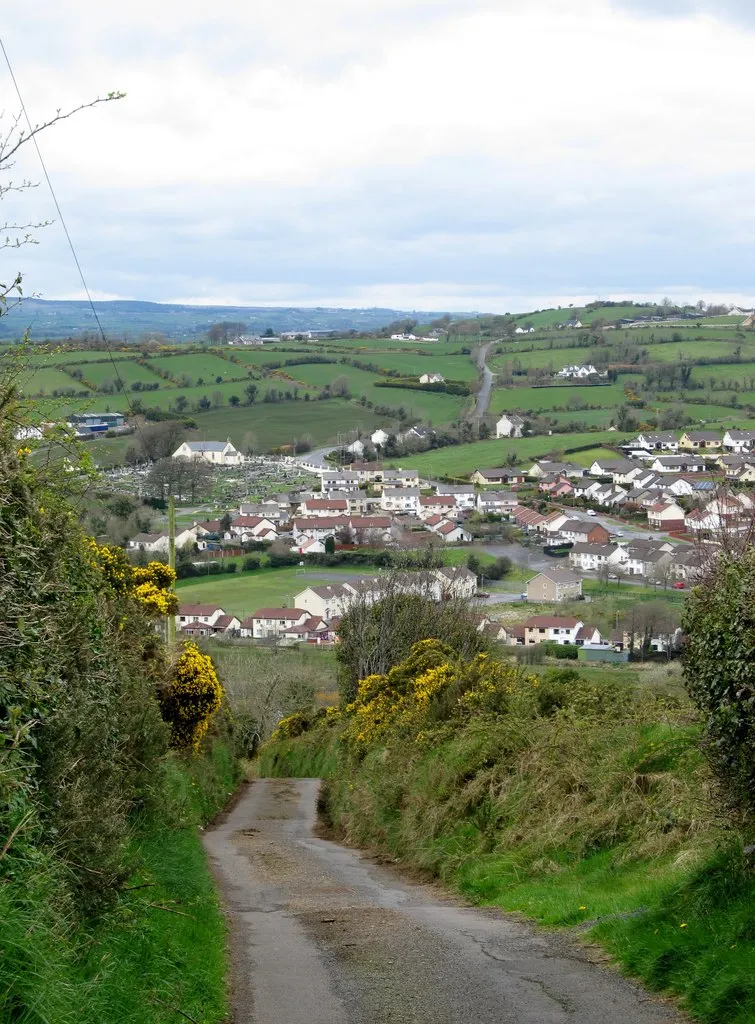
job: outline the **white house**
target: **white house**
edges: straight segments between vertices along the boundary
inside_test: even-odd
[[[442,483],[438,483],[436,487],[437,494],[441,496],[449,496],[453,497],[458,508],[467,509],[471,510],[475,508],[477,495],[473,484],[464,485],[455,485]]]
[[[446,381],[443,375],[439,373],[425,373],[419,377],[419,381],[421,384],[442,383]]]
[[[584,624],[581,620],[572,617],[543,615],[532,617],[524,623],[525,635],[525,644],[530,645],[551,642],[561,645],[576,644],[578,635]]]
[[[169,548],[169,535],[167,531],[156,533],[139,533],[129,540],[128,545],[129,550],[140,550],[154,553],[159,552],[168,554]],[[179,549],[187,545],[196,543],[197,539],[196,529],[192,527],[178,532],[175,536],[175,548]]]
[[[417,513],[419,510],[420,488],[402,487],[398,488],[390,487],[383,487],[380,506],[382,510],[389,512],[408,513]]]
[[[585,365],[570,365],[564,367],[555,375],[560,378],[583,379],[593,376],[599,376],[597,369],[591,364]]]
[[[343,615],[355,600],[355,591],[347,588],[340,584],[311,586],[306,588],[295,596],[296,606],[302,608],[311,616],[317,616],[329,619]]]
[[[347,499],[320,498],[308,498],[300,504],[300,513],[302,517],[314,517],[312,518],[346,516],[349,512],[349,503]]]
[[[214,465],[221,466],[239,466],[244,464],[244,456],[236,450],[229,440],[225,442],[183,442],[173,454],[172,458],[202,459]]]
[[[670,431],[657,433],[640,433],[637,438],[631,445],[650,451],[663,451],[671,453],[677,453],[679,445],[676,435]]]
[[[382,446],[387,442],[389,435],[387,432],[379,428],[373,432],[370,438],[373,445]]]
[[[409,487],[418,488],[420,483],[418,470],[414,469],[405,469],[401,468],[396,470],[388,469],[382,473],[382,484],[395,487]]]
[[[437,535],[441,537],[445,543],[471,543],[473,539],[472,535],[457,524],[449,521],[445,521],[437,526],[434,531]]]
[[[272,541],[278,538],[277,525],[269,519],[256,516],[237,516],[232,520],[229,532],[231,538],[245,542],[251,540]]]
[[[179,608],[179,612],[175,617],[176,624],[179,629],[186,624],[195,621],[203,623],[209,626],[214,626],[220,618],[226,615],[224,608],[211,604],[181,604]]]
[[[536,331],[534,327],[525,328],[521,327],[517,327],[514,333],[518,335],[533,333]]]
[[[344,490],[349,491],[358,490],[362,479],[359,473],[346,469],[340,469],[336,470],[326,470],[321,473],[321,485],[323,494],[333,490]]]
[[[448,597],[470,599],[475,597],[477,590],[477,578],[474,572],[465,566],[450,566],[435,570],[434,573],[440,584],[440,598]]]
[[[685,514],[683,509],[674,502],[664,503],[660,502],[647,508],[648,526],[654,529],[677,530],[683,530],[685,526]]]
[[[672,455],[668,456],[657,456],[652,463],[650,468],[657,473],[684,472],[703,472],[706,468],[706,462],[701,456],[689,455]]]
[[[735,454],[739,454],[752,451],[755,440],[755,431],[749,430],[738,430],[732,429],[726,431],[723,437],[723,448],[728,452]]]
[[[523,436],[524,420],[520,415],[503,413],[496,424],[496,438],[511,437],[519,438]]]
[[[576,543],[569,552],[569,567],[586,571],[598,570],[605,565],[614,565],[623,563],[626,559],[626,550],[616,544],[604,544]]]
[[[303,624],[310,616],[305,610],[298,608],[261,608],[242,621],[240,631],[242,637],[258,639],[278,638],[284,635],[287,630],[294,626]]]
[[[365,445],[359,438],[347,446],[346,450],[353,454],[357,455],[361,458],[364,454],[365,450]]]

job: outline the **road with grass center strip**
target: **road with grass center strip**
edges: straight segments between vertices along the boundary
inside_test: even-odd
[[[230,924],[232,973],[232,1019],[235,1024],[525,1024],[656,1024],[682,1020],[672,1010],[629,981],[590,960],[597,957],[566,936],[541,933],[494,909],[475,909],[436,887],[409,882],[394,868],[376,864],[366,856],[317,835],[318,780],[269,779],[253,782],[227,817],[205,835],[205,845],[218,878]]]

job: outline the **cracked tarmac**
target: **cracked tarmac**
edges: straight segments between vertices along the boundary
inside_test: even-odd
[[[542,933],[497,910],[474,908],[434,886],[416,884],[353,850],[314,836],[318,780],[268,780],[254,782],[226,818],[205,835],[205,844],[218,878],[230,924],[233,1024],[497,1024],[681,1024],[681,1015],[614,971],[590,961],[590,953],[567,936]]]

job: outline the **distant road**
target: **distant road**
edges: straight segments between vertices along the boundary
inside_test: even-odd
[[[482,383],[477,397],[476,416],[481,418],[487,413],[493,381],[496,375],[487,367],[487,357],[490,350],[497,341],[490,341],[479,350],[477,363],[483,374]]]

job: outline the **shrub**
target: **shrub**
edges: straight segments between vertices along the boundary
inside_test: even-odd
[[[211,658],[201,652],[195,643],[187,640],[173,670],[172,681],[160,692],[160,700],[163,716],[171,728],[171,744],[177,748],[198,750],[201,741],[209,726],[210,719],[221,707],[223,692]]]
[[[723,554],[709,571],[703,585],[694,588],[687,599],[682,625],[687,638],[683,659],[686,689],[705,717],[705,748],[710,762],[730,802],[742,811],[751,812],[755,807],[755,619],[753,615],[753,595],[755,591],[755,550],[750,548],[740,555]]]

